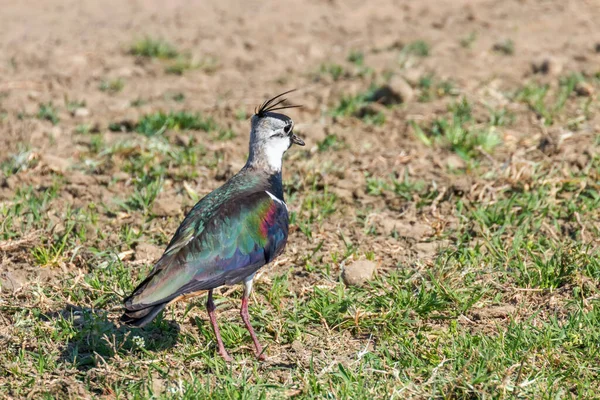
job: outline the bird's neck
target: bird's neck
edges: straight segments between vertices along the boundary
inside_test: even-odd
[[[284,202],[284,197],[281,170],[277,171],[266,169],[262,165],[250,164],[247,163],[236,178],[240,181],[248,181],[248,175],[250,175],[257,179],[253,185],[255,189],[258,188],[269,192]],[[250,181],[254,181],[254,179],[250,179]]]
[[[257,170],[261,170],[270,175],[277,174],[281,175],[283,153],[287,150],[287,146],[283,146],[275,144],[265,144],[265,142],[258,142],[254,143],[250,143],[248,159],[245,166]]]
[[[282,180],[282,176],[281,171],[278,172],[270,175],[268,181],[269,179],[269,185],[270,189],[269,191],[275,196],[282,201],[284,201],[283,187]]]

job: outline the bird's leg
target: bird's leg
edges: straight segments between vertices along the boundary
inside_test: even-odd
[[[254,274],[244,280],[244,290],[240,312],[241,317],[244,323],[250,334],[255,346],[256,350],[256,355],[259,360],[264,360],[265,356],[263,353],[263,348],[259,342],[250,322],[249,318],[248,307],[249,296],[252,289],[252,285],[254,276]]]
[[[208,297],[206,306],[210,321],[217,341],[218,351],[225,361],[233,361],[232,357],[228,354],[224,346],[217,323],[215,312],[215,305],[212,296],[213,290],[211,289],[208,293]]]

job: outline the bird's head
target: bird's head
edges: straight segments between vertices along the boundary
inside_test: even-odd
[[[280,97],[289,92],[288,91],[266,101],[262,105],[256,109],[251,121],[250,153],[248,163],[252,165],[280,172],[283,154],[290,148],[292,144],[305,145],[304,141],[293,132],[294,124],[291,118],[283,114],[275,112],[283,109],[299,107],[291,105],[283,105],[286,99]]]

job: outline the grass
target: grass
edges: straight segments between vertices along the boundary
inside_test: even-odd
[[[31,168],[37,166],[37,157],[35,152],[28,147],[30,146],[20,145],[19,150],[4,161],[0,163],[0,171],[7,177],[13,175]]]
[[[413,55],[420,57],[425,57],[429,56],[430,52],[430,47],[428,43],[423,40],[417,40],[408,44],[402,48],[401,52],[402,56]]]
[[[587,181],[586,174],[574,175],[566,182],[559,167],[539,168],[530,179],[533,184],[527,193],[508,186],[498,193],[496,203],[458,201],[457,216],[463,221],[457,228],[455,249],[444,252],[424,271],[418,265],[391,270],[365,287],[347,289],[341,284],[327,279],[327,271],[312,270],[312,274],[325,274],[323,284],[303,293],[294,289],[295,277],[287,271],[275,275],[269,284],[259,284],[250,310],[260,339],[272,346],[292,346],[300,357],[291,369],[269,364],[263,370],[246,350],[232,350],[238,362],[229,367],[214,354],[212,332],[200,309],[178,308],[176,313],[170,311],[148,329],[128,331],[117,327],[99,310],[113,307],[119,300],[117,293],[128,292],[147,268],[131,275],[125,264],[102,251],[93,256],[98,266],[83,276],[73,275],[60,284],[58,292],[41,288],[43,295],[52,302],[92,305],[90,309],[68,309],[51,316],[40,304],[18,309],[2,308],[3,315],[13,322],[10,329],[29,345],[4,354],[5,374],[11,377],[2,390],[19,396],[39,386],[26,376],[46,376],[56,370],[70,368],[69,386],[93,393],[110,393],[117,397],[146,397],[159,394],[181,397],[245,395],[251,397],[278,397],[282,396],[352,398],[383,397],[406,391],[415,396],[449,397],[479,396],[485,393],[548,397],[570,388],[585,396],[593,396],[598,375],[594,367],[598,352],[600,309],[589,286],[581,285],[581,276],[600,278],[598,254],[568,238],[558,242],[538,234],[542,222],[555,226],[577,210],[585,219],[597,216],[600,194],[592,184],[581,193],[579,182]],[[493,307],[511,297],[515,288],[554,291],[568,312],[557,314],[544,304],[532,310],[515,308],[495,323],[473,326],[463,318]],[[229,349],[242,349],[250,339],[235,318],[234,305],[217,296],[224,342]],[[336,216],[335,198],[315,187],[306,195],[299,212],[318,224]],[[340,349],[334,338],[353,337],[351,348]],[[600,159],[593,160],[587,172],[595,177],[600,171]],[[272,375],[285,372],[291,379],[273,385]],[[60,386],[48,385],[40,393],[67,393]],[[543,292],[521,292],[533,302],[542,300]],[[336,361],[322,355],[320,351],[347,354]],[[184,330],[178,333],[167,320],[174,318]],[[320,352],[308,351],[318,341]],[[327,256],[317,263],[331,265]],[[578,194],[561,201],[566,193]]]
[[[65,97],[64,101],[66,109],[70,112],[68,113],[74,114],[76,110],[80,108],[84,108],[86,106],[86,102],[83,100],[72,100],[65,96]]]
[[[107,92],[112,94],[117,93],[123,90],[125,83],[122,78],[114,78],[116,79],[106,80],[102,80],[100,84],[99,89],[104,92]]]
[[[167,113],[159,112],[152,114],[148,114],[142,117],[138,122],[136,127],[136,131],[146,136],[153,136],[167,129],[176,130],[195,130],[210,131],[216,129],[216,125],[212,118],[205,118],[198,114],[193,114],[184,111],[180,112],[171,112]]]
[[[365,64],[365,56],[363,52],[354,50],[349,53],[346,60],[349,63],[343,64],[327,62],[321,64],[318,71],[314,75],[315,81],[319,81],[324,76],[333,81],[347,80],[361,78],[365,78],[374,76],[374,70]]]
[[[200,61],[194,61],[189,55],[177,57],[175,61],[164,69],[167,74],[182,75],[187,71],[197,69],[199,69],[205,72],[210,73],[214,72],[218,67],[218,62],[215,58],[209,57],[205,58]]]
[[[354,50],[349,53],[347,60],[348,61],[352,63],[359,67],[365,65],[364,61],[365,57],[363,51]]]
[[[448,80],[437,80],[433,74],[428,74],[420,77],[418,84],[420,91],[418,99],[421,102],[427,102],[437,98],[441,98],[450,95],[457,96],[458,92],[453,83]]]
[[[463,48],[470,49],[476,41],[477,40],[477,36],[476,32],[471,32],[470,34],[460,39],[459,43]]]
[[[327,134],[327,136],[321,141],[317,143],[318,149],[320,152],[324,152],[332,150],[333,151],[338,151],[344,148],[346,144],[344,140],[335,134]]]
[[[526,103],[529,107],[545,125],[553,125],[557,116],[561,115],[569,98],[573,95],[577,84],[585,81],[583,76],[576,73],[571,74],[560,78],[557,87],[552,87],[548,84],[540,84],[533,82],[529,83],[517,92],[515,96],[516,100]]]
[[[120,207],[125,211],[131,212],[140,210],[146,215],[150,213],[154,202],[161,191],[163,186],[163,182],[160,178],[149,182],[146,179],[138,181],[134,193],[129,198],[124,201],[119,202]]]
[[[494,51],[499,53],[505,55],[509,56],[514,54],[515,50],[514,46],[514,42],[510,39],[506,39],[506,40],[494,44],[493,49]]]
[[[37,116],[38,119],[50,121],[53,125],[57,125],[60,120],[57,114],[57,110],[56,109],[51,102],[47,103],[41,103],[39,106],[39,110]]]
[[[486,153],[491,153],[501,142],[500,138],[495,129],[494,124],[500,122],[498,115],[493,112],[490,117],[490,124],[483,126],[479,126],[474,123],[471,113],[471,105],[464,97],[461,101],[451,104],[449,108],[450,118],[445,117],[434,120],[430,127],[425,130],[415,123],[412,124],[416,136],[424,143],[429,146],[436,145],[444,147],[449,149],[457,154],[465,160],[472,160],[478,157],[482,151]]]
[[[344,67],[338,64],[322,64],[319,71],[320,74],[330,76],[333,81],[337,81],[344,77],[348,76],[348,74],[345,70]]]
[[[355,117],[360,119],[367,124],[378,125],[383,125],[385,122],[385,114],[382,112],[370,107],[370,104],[374,102],[374,97],[375,89],[372,88],[367,91],[353,96],[352,95],[342,96],[337,106],[331,111],[331,115],[335,117]]]
[[[147,37],[134,43],[130,49],[130,54],[143,57],[163,59],[174,59],[178,57],[179,53],[175,47],[168,42],[161,39],[156,39],[149,37]]]
[[[598,251],[579,242],[586,230],[576,223],[578,214],[589,235],[599,234],[591,221],[597,220],[600,207],[600,158],[594,157],[583,171],[565,176],[565,168],[551,163],[535,165],[526,180],[495,182],[494,202],[483,198],[447,198],[460,222],[447,232],[452,243],[426,266],[419,263],[386,270],[365,287],[345,288],[333,271],[337,263],[357,257],[361,245],[342,235],[333,240],[342,246],[332,253],[320,238],[320,228],[344,214],[337,197],[313,180],[294,207],[292,222],[311,243],[296,266],[275,272],[268,282],[257,282],[251,306],[252,321],[269,354],[288,348],[280,361],[258,364],[247,349],[250,339],[237,318],[239,289],[225,298],[217,296],[222,336],[237,361],[229,366],[216,356],[213,335],[200,302],[172,308],[145,330],[128,330],[114,325],[121,294],[129,292],[148,270],[149,264],[133,269],[109,251],[93,248],[85,256],[92,267],[84,274],[74,271],[50,286],[38,286],[22,307],[0,304],[1,315],[8,320],[8,349],[0,358],[4,367],[2,393],[18,397],[34,392],[42,396],[64,396],[74,392],[140,398],[155,396],[188,398],[226,396],[258,398],[295,396],[301,398],[357,398],[398,396],[405,392],[418,397],[480,397],[490,393],[506,397],[551,397],[575,390],[583,397],[594,396],[597,369],[600,311],[593,286],[586,279],[600,279],[600,267]],[[63,209],[66,229],[32,250],[32,258],[42,265],[69,264],[82,243],[94,243],[78,226],[91,223],[102,231],[102,218],[95,206],[75,210]],[[60,202],[61,183],[57,181],[51,192],[25,188],[17,193],[15,203],[1,210],[11,223],[3,223],[4,237],[14,237],[16,225],[28,229],[45,226],[46,212]],[[424,183],[406,176],[382,180],[367,178],[367,192],[376,197],[389,190],[411,202],[428,191]],[[131,213],[149,209],[163,183],[138,169],[131,175],[151,179],[137,185],[124,210]],[[123,223],[120,236],[126,246],[146,240],[153,223],[151,219],[134,227]],[[519,292],[521,303],[491,319],[476,316],[510,301]],[[307,290],[299,286],[298,267],[321,282]],[[50,382],[56,371],[68,371],[61,386]],[[561,226],[575,223],[571,235],[562,236]],[[560,312],[546,302],[551,294],[557,299]],[[463,107],[452,112],[464,118],[468,113]],[[274,378],[282,374],[287,378],[281,382]],[[21,225],[26,219],[35,225]]]
[[[190,130],[199,130],[207,132],[215,130],[218,128],[213,119],[209,117],[204,117],[197,113],[192,113],[185,111],[174,112],[172,111],[167,113],[160,111],[143,115],[137,122],[133,123],[128,122],[124,123],[119,122],[110,124],[109,129],[113,131],[128,131],[133,130],[147,137],[160,136],[167,130],[185,131]]]

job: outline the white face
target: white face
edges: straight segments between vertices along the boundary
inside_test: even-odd
[[[264,150],[267,162],[272,169],[277,171],[281,170],[282,164],[282,160],[284,153],[288,150],[291,145],[291,138],[288,136],[280,136],[274,135],[265,141]]]
[[[271,170],[280,171],[282,164],[282,158],[293,142],[300,144],[304,143],[293,134],[293,121],[285,115],[273,113],[269,113],[261,118],[255,115],[252,119],[252,127],[250,147],[251,153],[250,158],[255,162],[263,160]]]

